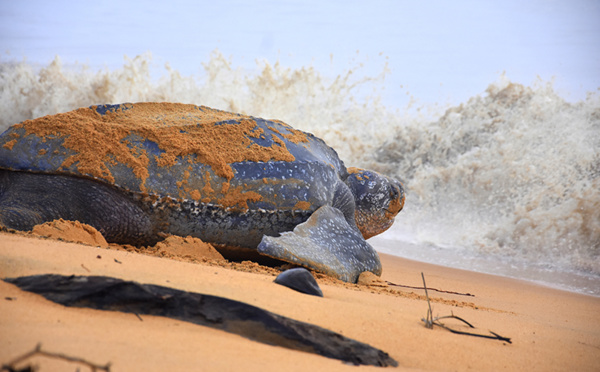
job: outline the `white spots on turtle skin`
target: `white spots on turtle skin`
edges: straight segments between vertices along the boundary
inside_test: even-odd
[[[309,218],[311,212],[298,210],[267,210],[262,208],[242,211],[236,208],[228,208],[209,203],[205,203],[190,199],[178,199],[166,196],[160,197],[130,192],[130,196],[147,212],[160,227],[160,231],[177,235],[186,236],[191,235],[209,242],[241,247],[255,250],[264,235],[277,235],[284,231],[289,231]]]
[[[378,202],[382,201],[387,196],[386,193],[380,192],[376,192],[378,193],[374,193],[370,194],[370,198],[373,202],[377,201]],[[378,206],[380,204],[383,205],[383,203],[377,203]],[[390,194],[388,193],[387,193],[388,195]]]
[[[351,173],[345,182],[352,191],[355,199],[355,217],[356,223],[366,239],[381,233],[386,230],[393,224],[395,215],[402,209],[404,201],[404,192],[401,183],[394,179],[377,173],[373,171],[356,169]]]
[[[231,181],[231,188],[242,187],[246,190],[254,191],[262,196],[261,200],[248,202],[248,208],[253,209],[292,209],[300,202],[309,202],[311,211],[325,204],[331,204],[333,196],[330,186],[339,181],[339,175],[336,170],[317,160],[297,160],[293,162],[274,161],[266,162],[244,162],[232,164],[235,176]]]
[[[360,274],[365,271],[371,271],[378,275],[381,273],[381,265],[377,253],[364,239],[361,234],[347,223],[342,212],[335,208],[328,206],[324,206],[317,210],[306,222],[296,226],[292,232],[282,233],[280,237],[272,237],[264,236],[258,248],[259,252],[270,256],[317,270],[345,281],[355,282]]]

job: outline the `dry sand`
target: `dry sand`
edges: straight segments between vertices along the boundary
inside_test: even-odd
[[[42,238],[29,234],[0,232],[0,277],[53,273],[68,275],[104,275],[225,297],[245,302],[288,317],[318,325],[384,350],[399,362],[398,370],[489,371],[598,371],[600,367],[600,298],[551,289],[517,280],[436,266],[381,254],[384,270],[382,280],[407,286],[422,287],[421,272],[425,272],[428,288],[471,294],[475,296],[430,291],[434,316],[455,314],[469,321],[483,334],[490,330],[511,339],[513,343],[454,334],[440,328],[426,329],[421,320],[426,315],[427,305],[423,290],[392,286],[350,285],[317,274],[317,279],[324,293],[324,298],[304,295],[273,283],[277,270],[250,263],[232,264],[224,261],[205,247],[196,249],[194,240],[175,239],[167,244],[142,253],[132,248],[96,243],[105,247]],[[357,367],[316,355],[258,343],[230,333],[171,319],[97,310],[64,307],[0,281],[0,363],[4,364],[42,344],[42,349],[84,359],[102,365],[111,362],[111,371],[225,371],[230,370],[261,371],[300,370],[304,371],[381,370],[377,367]],[[38,356],[27,361],[40,366],[40,371],[87,369],[81,365]],[[444,322],[461,330],[467,329],[452,320]]]

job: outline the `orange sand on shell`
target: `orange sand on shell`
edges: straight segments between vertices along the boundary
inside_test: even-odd
[[[3,145],[3,147],[9,150],[13,150],[12,149],[17,142],[17,139],[14,139],[7,142]]]
[[[289,134],[283,134],[275,128],[271,126],[268,126],[269,129],[276,133],[280,135],[289,141],[297,144],[303,142],[308,142],[308,137],[307,139],[306,133],[300,131],[294,130]],[[287,124],[278,120],[273,120],[271,121],[276,122],[282,125],[287,127]]]
[[[226,207],[232,207],[236,206],[244,209],[248,209],[247,201],[258,201],[262,199],[261,195],[253,191],[244,191],[243,186],[239,186],[235,188],[228,188],[227,191],[224,191],[225,196],[220,199],[220,204]]]
[[[309,202],[305,201],[299,201],[295,204],[294,209],[297,210],[308,210],[311,208],[311,204]]]
[[[139,178],[144,192],[144,183],[148,176],[148,154],[143,150],[130,147],[125,139],[128,135],[134,133],[145,139],[155,142],[163,152],[157,160],[158,166],[165,167],[173,165],[178,157],[195,154],[198,162],[209,165],[218,176],[231,180],[234,175],[230,164],[243,161],[291,161],[295,160],[283,141],[273,134],[271,139],[275,142],[271,147],[259,146],[250,139],[266,136],[264,131],[258,127],[254,118],[238,114],[217,110],[202,106],[168,103],[138,103],[125,105],[127,109],[100,115],[92,108],[83,108],[69,112],[26,121],[15,126],[26,128],[26,135],[35,134],[40,137],[49,136],[64,138],[64,147],[77,153],[67,158],[61,166],[68,167],[76,163],[80,173],[114,183],[114,178],[105,163],[114,163],[114,159],[132,168],[135,176]],[[306,134],[281,123],[291,134],[294,141],[306,141]],[[236,125],[213,125],[225,120],[235,120],[240,123]]]

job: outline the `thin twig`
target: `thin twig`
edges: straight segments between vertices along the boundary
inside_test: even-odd
[[[464,293],[452,291],[448,291],[434,288],[427,288],[430,290],[438,292],[443,293],[458,295],[464,296],[475,297],[475,295],[468,293]],[[387,284],[393,286],[405,288],[421,290],[426,289],[423,287],[418,287],[405,285],[397,284],[392,282],[386,281]]]
[[[80,363],[85,365],[89,367],[94,372],[99,370],[102,371],[110,372],[110,362],[103,366],[93,363],[81,358],[73,357],[64,354],[58,353],[54,353],[41,350],[41,343],[38,343],[34,350],[30,351],[8,363],[9,364],[2,365],[2,370],[11,371],[19,371],[15,367],[15,365],[28,359],[36,355],[38,355],[65,360],[71,362]]]
[[[501,336],[493,331],[488,331],[493,335],[487,335],[475,333],[470,332],[460,331],[450,328],[439,321],[441,319],[447,319],[449,318],[456,319],[464,323],[471,328],[475,329],[475,327],[467,321],[453,314],[446,316],[444,316],[433,318],[431,306],[428,294],[428,289],[425,282],[424,274],[421,272],[425,292],[428,304],[428,308],[427,315],[426,319],[421,319],[425,324],[426,328],[432,329],[434,325],[438,326],[447,330],[455,334],[467,335],[477,337],[500,340],[512,344],[511,339],[506,337]]]
[[[421,272],[424,287],[428,305],[428,309],[426,325],[427,328],[433,328],[433,319],[431,306],[427,288],[423,272]]]
[[[467,321],[459,317],[452,314],[452,315],[447,316],[437,317],[433,320],[436,321],[437,321],[441,319],[451,318],[459,320],[463,322],[469,326],[471,328],[476,328]]]
[[[504,337],[490,330],[488,331],[493,334],[497,339],[505,341],[509,343],[510,344],[512,344],[511,338]]]
[[[490,339],[494,339],[504,341],[509,343],[512,344],[512,342],[510,338],[505,337],[501,336],[496,333],[492,331],[488,331],[493,334],[492,335],[488,335],[469,332],[459,331],[448,327],[443,324],[438,322],[434,322],[433,324],[445,329],[451,332],[451,333],[465,335]]]

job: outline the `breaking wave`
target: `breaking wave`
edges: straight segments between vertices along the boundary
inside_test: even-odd
[[[150,54],[129,59],[118,69],[93,71],[85,65],[63,65],[58,57],[46,67],[24,62],[0,62],[0,132],[16,122],[96,104],[149,101],[163,101],[191,103],[283,121],[321,137],[336,150],[348,165],[368,167],[396,176],[404,182],[408,195],[406,205],[387,239],[409,240],[425,247],[429,245],[482,257],[506,258],[555,270],[577,271],[600,278],[600,105],[600,95],[593,92],[580,102],[568,102],[556,94],[551,83],[539,81],[532,86],[522,86],[501,76],[482,93],[455,107],[424,106],[386,107],[381,102],[377,87],[384,83],[386,71],[375,77],[361,77],[353,67],[336,77],[327,77],[312,67],[289,69],[277,63],[259,62],[253,72],[238,68],[216,50],[203,66],[201,76],[183,76],[167,65],[158,75],[153,72]]]

